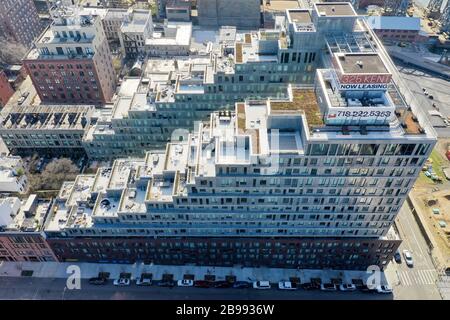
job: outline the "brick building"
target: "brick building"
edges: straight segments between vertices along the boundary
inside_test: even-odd
[[[9,40],[13,40],[27,47],[31,47],[35,38],[40,34],[41,26],[36,8],[34,4],[33,0],[2,0],[0,3],[0,37],[4,37]]]
[[[42,102],[61,103],[75,103],[98,104],[109,102],[115,91],[115,73],[113,68],[110,50],[102,25],[100,16],[82,15],[68,9],[58,13],[59,17],[55,18],[51,25],[44,31],[36,42],[36,47],[29,51],[26,57],[23,61]]]
[[[10,98],[14,93],[14,91],[10,84],[8,80],[8,78],[3,70],[0,70],[0,108],[4,107]]]

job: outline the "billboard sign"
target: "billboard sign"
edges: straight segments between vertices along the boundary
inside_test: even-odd
[[[392,76],[391,74],[342,74],[339,80],[340,84],[387,84],[391,82]]]

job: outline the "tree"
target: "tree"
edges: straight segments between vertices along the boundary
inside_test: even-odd
[[[0,38],[0,63],[9,64],[9,65],[14,64],[19,64],[25,55],[27,51],[26,47],[20,43],[11,40],[7,40],[3,38]]]
[[[75,164],[71,160],[67,158],[59,158],[61,159],[56,159],[49,163],[42,172],[41,174],[35,174],[31,176],[30,181],[30,189],[34,192],[42,190],[58,190],[61,186],[64,181],[70,180],[74,180],[79,172],[79,170]]]

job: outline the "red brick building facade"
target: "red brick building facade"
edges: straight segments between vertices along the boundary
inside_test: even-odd
[[[4,107],[10,98],[14,93],[14,91],[10,84],[6,75],[3,70],[0,70],[0,107]]]

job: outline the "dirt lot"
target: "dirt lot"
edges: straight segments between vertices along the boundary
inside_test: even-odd
[[[439,248],[438,249],[443,257],[450,258],[450,181],[446,180],[442,172],[442,167],[450,167],[450,163],[444,155],[448,144],[450,143],[450,139],[440,139],[431,156],[433,168],[434,172],[443,179],[443,183],[435,183],[422,172],[411,193],[411,197],[415,199],[419,208],[416,207],[417,212],[427,221],[428,229],[432,231],[432,236]]]

